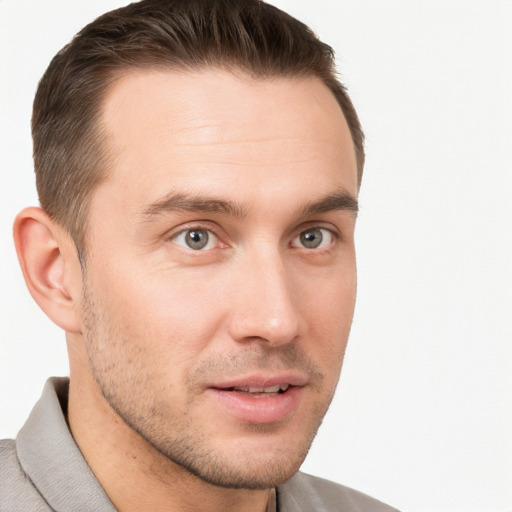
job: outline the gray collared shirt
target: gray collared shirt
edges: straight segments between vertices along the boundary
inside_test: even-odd
[[[35,405],[27,421],[18,434],[16,440],[0,440],[0,512],[116,512],[116,510],[84,459],[70,432],[65,419],[69,382],[67,378],[52,378],[47,381],[40,400]],[[299,472],[283,485],[278,487],[275,494],[278,512],[325,512],[332,511],[355,512],[398,512],[370,497],[340,485]],[[275,505],[271,500],[269,507]]]

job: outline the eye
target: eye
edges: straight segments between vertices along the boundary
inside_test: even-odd
[[[327,229],[323,228],[314,228],[303,231],[293,240],[293,245],[304,248],[309,249],[319,249],[327,247],[331,245],[333,241],[333,236],[332,232]]]
[[[218,244],[218,238],[209,230],[197,228],[184,230],[178,233],[171,238],[172,242],[183,247],[197,251],[212,249]]]

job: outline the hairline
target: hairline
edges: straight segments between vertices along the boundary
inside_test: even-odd
[[[117,83],[133,74],[140,73],[160,73],[193,74],[205,72],[225,71],[242,80],[248,79],[256,81],[270,81],[279,79],[298,80],[317,79],[324,85],[334,98],[348,128],[356,163],[357,183],[357,188],[359,192],[362,170],[362,166],[353,135],[348,123],[347,117],[337,95],[324,78],[313,70],[299,72],[272,72],[262,73],[226,59],[211,63],[188,63],[162,60],[158,62],[146,63],[128,63],[108,70],[105,77],[103,87],[99,89],[95,103],[96,111],[91,120],[91,137],[95,159],[95,169],[96,179],[84,197],[80,205],[80,209],[76,219],[80,224],[79,228],[63,225],[74,241],[81,266],[85,268],[90,229],[88,224],[91,200],[96,189],[108,178],[115,155],[109,150],[108,143],[110,136],[103,122],[106,102],[109,95],[114,90]]]

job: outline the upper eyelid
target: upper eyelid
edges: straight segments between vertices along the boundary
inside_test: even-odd
[[[340,232],[337,232],[333,230],[323,226],[313,225],[314,226],[298,231],[296,235],[294,235],[290,241],[290,244],[299,237],[302,233],[314,230],[315,229],[321,229],[325,230],[329,232],[332,238],[332,243],[328,246],[330,247],[336,243],[340,242],[342,240],[342,236]],[[327,249],[326,247],[318,250]],[[315,250],[313,249],[307,249],[310,250]]]
[[[181,233],[191,230],[198,229],[209,231],[223,243],[227,243],[226,240],[230,238],[224,229],[216,223],[209,220],[193,220],[180,225],[167,231],[164,237],[169,240]],[[305,231],[313,229],[325,229],[329,231],[336,240],[343,240],[343,234],[342,230],[331,222],[311,220],[301,224],[291,230],[285,238],[289,239],[291,241]]]
[[[182,224],[178,226],[167,231],[164,236],[169,239],[174,237],[183,232],[190,231],[195,229],[209,231],[218,238],[221,238],[221,235],[219,235],[218,231],[221,230],[219,226],[214,224],[210,221],[190,221],[190,222]]]
[[[292,239],[304,232],[309,230],[316,229],[324,229],[330,232],[332,236],[339,240],[343,239],[343,231],[338,227],[333,224],[328,222],[318,221],[308,221],[304,226],[304,224],[296,228],[293,232]]]
[[[211,230],[207,229],[201,228],[196,227],[182,230],[170,235],[169,240],[174,244],[178,246],[183,249],[189,250],[195,253],[207,252],[215,249],[218,244],[222,243],[218,236]],[[177,241],[178,237],[182,236],[186,233],[191,231],[206,231],[210,233],[207,238],[205,247],[195,249],[191,247],[186,247]],[[213,247],[205,248],[211,243],[215,245]]]
[[[171,230],[164,236],[163,241],[165,245],[170,244],[174,246],[173,251],[177,250],[190,257],[199,258],[204,258],[208,254],[212,254],[212,252],[226,247],[219,247],[219,245],[226,246],[228,245],[211,229],[196,224],[192,226]],[[215,239],[213,247],[207,248],[200,248],[196,249],[180,243],[176,240],[180,235],[184,235],[188,231],[193,231],[195,230],[209,231],[211,237]],[[211,242],[211,238],[210,238],[207,245]]]

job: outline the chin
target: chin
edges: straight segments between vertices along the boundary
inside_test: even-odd
[[[284,461],[277,457],[271,458],[273,459],[240,461],[230,466],[215,464],[208,464],[200,468],[190,467],[183,468],[205,482],[215,486],[224,488],[241,489],[259,490],[272,488],[282,484],[291,478],[299,469],[304,457],[300,457],[300,460],[290,461]]]
[[[290,435],[283,437],[278,435],[271,441],[263,436],[253,435],[251,439],[234,439],[230,442],[223,441],[220,445],[205,446],[200,441],[190,450],[181,445],[182,450],[159,450],[167,459],[178,465],[187,472],[212,485],[223,488],[260,490],[272,488],[282,484],[288,480],[298,471],[310,448],[314,435],[306,435],[299,440]]]

